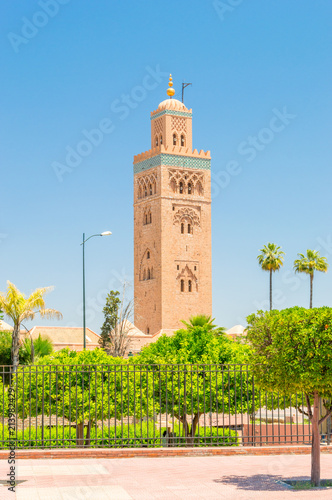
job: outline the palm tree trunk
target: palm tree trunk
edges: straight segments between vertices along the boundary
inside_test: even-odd
[[[270,310],[272,310],[272,269],[270,269]]]
[[[11,356],[13,368],[13,373],[15,373],[19,364],[19,339],[20,325],[14,324],[14,327],[12,335],[12,341]]]
[[[313,274],[314,273],[310,274],[310,308],[312,308],[312,303],[313,287]]]

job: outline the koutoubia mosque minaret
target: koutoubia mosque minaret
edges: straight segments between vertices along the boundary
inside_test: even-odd
[[[210,177],[211,159],[210,152],[192,150],[192,110],[187,109],[183,103],[173,97],[175,93],[171,75],[167,92],[168,98],[160,103],[157,109],[151,113],[151,149],[134,157],[134,296],[135,326],[146,334],[169,333],[183,326],[181,320],[188,320],[190,316],[200,314],[212,315],[211,236],[211,181]]]

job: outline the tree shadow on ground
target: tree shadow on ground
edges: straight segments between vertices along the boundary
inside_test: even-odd
[[[289,489],[288,487],[282,484],[275,482],[277,481],[300,480],[310,480],[309,476],[299,476],[287,478],[283,477],[279,475],[265,474],[255,474],[257,475],[241,476],[236,475],[230,476],[225,476],[219,479],[212,480],[216,483],[235,486],[238,489],[249,491],[284,491]]]

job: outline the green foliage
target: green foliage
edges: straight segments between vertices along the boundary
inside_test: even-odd
[[[224,333],[225,333],[225,328],[221,327],[217,327],[213,322],[215,321],[210,316],[204,315],[196,315],[198,316],[194,316],[190,317],[189,322],[183,321],[181,322],[187,327],[188,331],[190,331],[195,329],[195,327],[200,327],[204,328],[205,331],[208,331],[214,333],[214,335],[220,335]]]
[[[186,329],[180,329],[171,337],[163,335],[154,343],[142,349],[141,354],[133,359],[131,363],[150,365],[149,371],[153,373],[154,398],[158,403],[158,413],[172,413],[187,427],[192,414],[195,418],[190,431],[188,426],[185,432],[192,437],[199,417],[202,413],[223,411],[233,413],[237,411],[251,412],[256,399],[252,397],[252,376],[240,366],[224,366],[230,363],[245,363],[248,357],[249,347],[232,341],[224,332],[213,325],[210,318],[205,317],[205,321],[201,321],[201,317],[197,320],[192,317]],[[249,397],[241,399],[241,391]]]
[[[0,366],[3,365],[10,365],[11,363],[11,352],[12,340],[12,336],[11,332],[5,331],[4,332],[0,332]]]
[[[42,413],[42,407],[45,415],[58,414],[78,423],[88,420],[94,421],[109,416],[114,416],[115,407],[121,398],[121,381],[120,376],[116,377],[111,365],[121,365],[124,361],[108,356],[104,351],[97,349],[90,351],[85,350],[79,353],[66,349],[40,359],[37,363],[30,368],[19,367],[13,384],[17,389],[17,406],[19,415],[23,418],[29,414],[35,416]],[[124,380],[122,384],[123,392],[122,397],[127,397],[130,389],[128,381]]]
[[[8,385],[7,385],[0,380],[0,419],[3,415],[3,417],[8,417],[8,409],[9,405],[8,394]]]
[[[260,311],[247,317],[248,325],[247,338],[253,348],[251,352],[250,361],[253,365],[257,384],[262,388],[270,390],[276,390],[283,394],[305,393],[309,394],[317,391],[321,397],[330,398],[332,394],[332,379],[330,375],[332,363],[332,308],[326,307],[310,309],[294,307],[286,310],[265,312]]]
[[[110,346],[110,340],[109,336],[111,331],[115,328],[118,322],[118,313],[121,302],[119,298],[119,292],[111,290],[106,298],[106,304],[103,310],[104,318],[104,322],[101,328],[101,337],[99,343],[102,348],[106,348]]]
[[[224,334],[223,329],[212,327],[210,321],[202,324],[189,323],[186,329],[181,329],[177,331],[170,337],[163,335],[155,342],[143,348],[140,355],[134,358],[135,362],[142,364],[155,364],[162,363],[185,364],[198,363],[217,364],[234,363],[243,362],[248,351],[248,347],[237,344]]]
[[[162,436],[166,428],[157,429],[153,422],[143,422],[135,424],[114,426],[101,428],[92,427],[91,432],[91,448],[110,447],[108,448],[138,447],[145,446],[151,448],[160,447],[165,445],[165,440]],[[17,430],[17,441],[15,445],[17,449],[26,448],[76,448],[76,427],[64,426],[59,425],[57,428],[53,427],[50,428],[45,426],[43,433],[41,427],[22,430]],[[201,428],[196,432],[194,446],[221,446],[238,445],[238,440],[236,431],[226,429],[206,428]],[[0,425],[0,448],[8,449],[10,441],[8,427]],[[184,441],[178,437],[183,435],[183,430],[181,426],[174,424],[174,432],[176,436],[174,440],[174,446],[180,446]]]
[[[29,364],[37,361],[41,358],[48,356],[53,352],[53,344],[51,340],[47,337],[43,337],[39,334],[38,338],[33,340],[33,349],[34,353],[32,353],[31,339],[29,337],[25,339],[20,349],[20,356],[21,364]]]

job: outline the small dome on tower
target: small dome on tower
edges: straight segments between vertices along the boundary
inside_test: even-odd
[[[167,109],[175,110],[188,111],[188,110],[184,104],[180,101],[176,99],[166,99],[160,103],[158,107],[158,111],[159,111]]]

